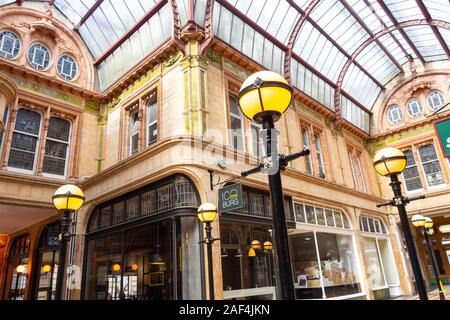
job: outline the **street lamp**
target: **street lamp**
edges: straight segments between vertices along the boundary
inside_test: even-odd
[[[59,260],[57,272],[55,295],[55,300],[61,300],[62,288],[62,283],[64,274],[66,253],[67,242],[72,235],[70,233],[69,228],[71,221],[70,214],[78,210],[83,204],[85,199],[83,191],[78,186],[68,184],[70,185],[64,185],[57,189],[52,198],[55,208],[62,213],[61,225],[59,239],[60,243],[59,250]]]
[[[272,207],[273,227],[273,237],[275,245],[278,267],[276,275],[277,279],[277,298],[283,300],[295,300],[295,295],[291,262],[289,251],[289,245],[284,207],[280,169],[284,170],[288,162],[302,156],[310,154],[308,149],[287,156],[278,154],[277,141],[279,131],[274,128],[274,122],[278,121],[287,110],[292,102],[293,89],[281,75],[270,71],[261,71],[253,74],[246,79],[242,85],[238,97],[240,110],[249,119],[263,125],[261,135],[265,143],[265,155],[258,167],[240,174],[244,176],[265,170],[268,176]]]
[[[205,223],[205,228],[206,236],[204,240],[199,242],[207,245],[208,272],[209,284],[209,294],[210,300],[214,300],[214,287],[213,270],[212,247],[212,243],[213,243],[220,238],[212,238],[212,230],[211,223],[215,221],[217,217],[218,213],[217,207],[211,203],[204,203],[198,208],[197,213],[198,219],[203,223]]]
[[[445,296],[443,290],[442,284],[439,278],[437,264],[435,257],[432,251],[430,240],[428,234],[429,230],[433,229],[433,223],[432,219],[428,217],[424,217],[419,214],[413,216],[411,220],[414,227],[419,228],[423,231],[424,236],[427,248],[428,254],[431,260],[435,278],[436,280],[436,284],[438,285],[440,300],[445,300]]]
[[[390,177],[391,182],[390,185],[392,188],[394,195],[393,199],[385,203],[376,205],[379,207],[388,205],[396,206],[400,217],[400,221],[412,267],[420,299],[423,300],[428,300],[426,289],[415,247],[409,223],[405,206],[411,201],[424,198],[423,195],[409,198],[402,195],[401,188],[401,184],[397,176],[402,173],[406,166],[407,161],[406,157],[402,151],[396,148],[388,147],[377,152],[373,162],[375,169],[380,175]]]

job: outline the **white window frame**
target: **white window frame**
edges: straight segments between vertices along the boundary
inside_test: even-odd
[[[32,43],[29,48],[27,54],[27,59],[31,67],[36,70],[41,71],[46,71],[51,67],[52,63],[52,57],[51,52],[47,46],[41,43],[37,42],[33,43]],[[38,68],[32,65],[36,62],[34,62],[34,58],[33,56],[33,61],[31,61],[29,56],[31,48],[36,45],[40,45],[46,49],[48,53],[48,65],[42,69]]]
[[[309,132],[309,131],[306,127],[302,126],[301,129],[301,134],[303,147],[306,148],[310,149]],[[305,158],[305,167],[306,171],[309,175],[313,175],[314,171],[313,169],[313,165],[311,153],[309,153]]]
[[[22,49],[22,44],[20,40],[20,38],[16,33],[9,30],[1,30],[0,32],[3,33],[8,33],[13,34],[16,38],[19,46],[19,50],[17,54],[11,58],[4,57],[0,57],[1,58],[5,59],[10,60],[10,61],[15,60],[20,56]],[[7,52],[3,50],[3,48],[5,36],[3,36],[2,41],[2,42],[0,45],[0,49],[1,51],[6,53]]]
[[[237,99],[234,95],[230,94],[229,95],[229,104],[228,108],[230,117],[230,135],[229,133],[230,140],[230,144],[234,150],[244,152],[246,149],[245,139],[244,128],[244,117],[241,111],[239,109],[239,114],[236,114],[232,112],[231,108],[231,104],[230,100],[235,99],[237,104]],[[236,133],[236,131],[232,126],[232,120],[233,118],[239,120],[241,128],[239,129],[241,133]],[[241,141],[242,148],[239,148],[239,141],[237,146],[234,145],[234,136],[238,136]]]
[[[357,190],[359,190],[359,185],[358,180],[356,176],[356,173],[354,165],[353,153],[352,150],[348,149],[348,156],[350,164],[353,180],[354,184],[354,188]]]
[[[43,113],[38,110],[32,110],[27,108],[22,107],[18,108],[17,112],[21,109],[25,109],[26,110],[35,112],[39,114],[40,116],[40,120],[39,131],[38,135],[36,135],[24,132],[18,131],[17,132],[15,128],[17,119],[17,114],[16,115],[15,121],[12,128],[12,138],[14,134],[15,131],[19,134],[30,135],[28,136],[37,137],[36,146],[33,162],[33,166],[32,170],[21,169],[21,168],[10,167],[9,164],[10,153],[8,154],[8,158],[7,160],[8,164],[7,169],[8,167],[8,171],[33,175],[35,173],[37,162],[37,160],[40,148],[41,137],[41,133],[43,122]],[[22,152],[24,151],[22,150],[18,150]],[[10,145],[10,150],[12,149]]]
[[[395,125],[399,125],[403,120],[404,119],[403,112],[400,107],[399,105],[394,104],[389,106],[386,112],[387,117],[390,124]],[[392,113],[394,109],[397,111],[398,111],[399,117],[398,121],[393,121],[392,118]]]
[[[361,184],[362,190],[363,192],[367,192],[366,184],[364,176],[364,174],[362,166],[361,158],[361,154],[357,154],[356,156],[356,160],[360,176],[361,180]]]
[[[135,152],[133,152],[132,147],[132,142],[133,136],[137,135],[139,141],[139,132],[140,126],[135,134],[133,134],[134,120],[134,116],[138,117],[139,110],[137,110],[135,111],[130,113],[129,118],[129,124],[130,122],[129,129],[129,133],[128,131],[129,137],[129,148],[128,152],[129,156],[131,156],[137,153],[138,153],[139,148],[137,144],[137,148]],[[138,122],[139,120],[140,119],[135,120]]]
[[[418,176],[422,186],[422,188],[417,189],[413,190],[408,190],[407,184],[403,172],[402,173],[402,177],[405,187],[406,192],[409,193],[414,193],[421,192],[424,190],[422,180],[420,177],[419,168],[415,158],[413,150],[409,149],[404,151],[405,152],[410,151],[412,154],[414,161],[414,165],[407,165],[406,164],[405,169],[408,168],[415,166],[416,167],[418,172]],[[420,156],[419,157],[420,159]]]
[[[59,175],[42,172],[43,176],[53,178],[61,179],[65,179],[67,176],[67,172],[69,160],[70,149],[72,134],[72,122],[68,119],[66,119],[60,118],[64,120],[69,122],[69,137],[67,142],[65,141],[47,137],[45,137],[46,140],[50,140],[55,142],[67,144],[67,150],[66,154],[65,161],[64,175]],[[44,164],[45,158],[45,151],[44,149],[44,153],[42,165]],[[58,118],[60,117],[52,117],[54,118]]]
[[[295,201],[294,199],[293,203],[294,217],[295,224],[311,226],[323,227],[327,229],[338,230],[351,231],[353,230],[352,226],[351,221],[348,217],[343,210],[332,207],[323,206],[319,205],[316,205],[312,203],[300,201]],[[317,207],[323,210],[325,221],[325,225],[320,225],[317,223],[316,208]],[[306,212],[306,206],[309,206],[313,208],[314,217],[315,223],[308,223]],[[297,220],[296,204],[300,205],[303,209],[303,216],[306,222],[301,222]],[[326,210],[332,210],[333,215],[334,226],[329,226],[327,222],[326,215]],[[341,223],[342,227],[336,227],[336,218],[335,211],[340,212],[341,216]],[[341,215],[345,215],[349,223],[349,228],[344,228],[344,220]]]
[[[423,172],[427,189],[431,190],[436,189],[438,189],[446,186],[447,184],[446,183],[444,174],[443,169],[441,163],[439,159],[439,156],[435,146],[434,147],[434,143],[430,141],[430,143],[423,144],[418,147],[417,149],[418,157],[421,167],[422,172]],[[422,165],[436,161],[437,161],[440,167],[443,180],[443,182],[439,184],[431,186],[429,185],[426,172],[425,173],[424,166]],[[423,162],[420,153],[420,148],[428,145],[432,145],[434,149],[436,155],[436,159],[434,160]]]
[[[321,142],[321,138],[319,133],[315,133],[314,136],[314,141],[316,152],[317,162],[318,160],[319,175],[322,174],[324,178],[326,176],[325,165],[323,156],[323,152]]]
[[[420,99],[416,98],[410,98],[407,102],[406,107],[409,118],[416,119],[422,116],[424,111],[423,105]],[[411,110],[414,107],[417,107],[421,111],[417,113],[412,113]]]
[[[150,99],[146,104],[146,143],[145,143],[147,147],[148,147],[158,142],[159,137],[158,126],[158,113],[159,111],[157,99],[155,98],[154,100]],[[154,142],[150,143],[149,139],[150,137],[150,127],[155,124],[157,125],[156,130],[157,130],[156,139]],[[150,107],[154,104],[156,108],[156,119],[150,122]]]
[[[439,109],[444,106],[445,102],[445,97],[443,93],[440,90],[434,89],[427,94],[427,102],[429,107],[433,112],[438,110]],[[438,100],[442,100],[442,104],[439,106],[435,108],[434,105],[434,99],[431,99],[432,103],[433,101],[433,106],[430,102],[430,96],[434,94],[438,94],[441,99]]]
[[[79,69],[78,64],[75,58],[70,55],[66,54],[63,54],[59,56],[59,57],[56,64],[56,69],[58,74],[63,80],[68,81],[75,81],[79,73]],[[72,66],[71,67],[71,71],[73,71],[73,66],[75,65],[75,74],[72,78],[68,78],[72,75],[68,75],[64,74],[58,70],[59,68],[59,62],[60,60],[66,58],[64,57],[68,57],[73,60]]]
[[[251,132],[252,146],[252,154],[257,157],[261,158],[263,154],[263,145],[261,139],[261,134],[262,126],[256,122],[251,120],[250,125]],[[255,144],[258,146],[259,150],[254,150]],[[254,133],[257,137],[259,141],[255,141]]]

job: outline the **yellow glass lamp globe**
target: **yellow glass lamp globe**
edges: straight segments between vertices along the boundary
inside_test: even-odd
[[[394,175],[402,173],[406,166],[406,157],[402,151],[396,148],[391,147],[387,147],[377,152],[374,158],[373,162],[375,169],[380,175],[387,176]]]
[[[255,250],[258,250],[262,248],[262,246],[261,242],[257,240],[253,240],[251,243],[251,248]]]
[[[16,272],[19,274],[21,274],[25,272],[25,265],[19,265],[18,267],[17,265]]]
[[[264,242],[263,246],[265,250],[271,251],[273,248],[273,244],[269,241],[265,241],[267,242]]]
[[[45,273],[47,273],[51,271],[51,266],[47,264],[48,265],[44,265],[42,268],[42,271]]]
[[[112,267],[113,271],[117,271],[116,272],[121,270],[121,266],[118,264],[114,264]]]
[[[209,222],[214,222],[217,217],[218,212],[217,208],[214,204],[210,203],[204,203],[198,208],[197,213],[198,219],[202,222],[206,223]]]
[[[261,123],[266,116],[271,116],[274,122],[278,121],[282,115],[289,107],[291,103],[293,89],[281,75],[271,71],[259,71],[249,76],[241,86],[238,98],[239,107],[244,115],[251,120]]]
[[[53,197],[53,201],[54,205],[57,210],[66,210],[75,211],[79,209],[83,204],[85,199],[83,191],[78,187],[74,185],[68,184],[69,185],[64,185],[57,189]]]
[[[256,255],[256,254],[255,250],[251,247],[248,252],[248,257],[255,257]]]
[[[412,224],[416,227],[424,227],[426,222],[426,218],[419,214],[415,214],[411,219]]]
[[[428,217],[425,217],[425,222],[424,226],[426,229],[430,229],[434,227],[433,226],[434,224],[432,219]]]

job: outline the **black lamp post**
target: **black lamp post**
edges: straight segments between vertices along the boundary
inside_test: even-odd
[[[409,223],[405,206],[411,201],[424,198],[423,195],[409,198],[402,195],[401,188],[401,183],[398,178],[398,175],[402,173],[406,166],[407,159],[403,152],[397,148],[387,147],[377,152],[373,162],[375,169],[380,175],[389,176],[391,181],[390,185],[392,188],[394,195],[393,199],[385,203],[376,205],[379,207],[388,205],[396,206],[400,217],[400,221],[415,279],[419,296],[421,300],[428,300],[425,283],[421,271],[420,266]]]
[[[214,222],[217,217],[218,213],[217,207],[211,203],[204,203],[198,208],[197,213],[198,218],[201,222],[205,223],[205,228],[206,236],[204,240],[199,242],[207,245],[208,274],[209,286],[209,296],[210,300],[215,300],[214,288],[213,267],[212,248],[212,244],[217,240],[221,240],[218,238],[212,238],[212,228],[211,223]]]
[[[74,185],[65,185],[57,189],[52,199],[55,207],[58,211],[62,213],[61,224],[61,232],[59,236],[60,245],[59,248],[59,253],[57,275],[55,293],[55,300],[62,300],[62,286],[64,274],[67,246],[67,242],[72,235],[69,229],[71,222],[71,213],[77,211],[84,204],[84,195],[81,189]]]
[[[442,284],[439,278],[437,263],[435,257],[432,250],[430,240],[428,234],[429,230],[432,230],[433,226],[433,222],[431,218],[427,217],[417,214],[412,217],[411,220],[412,224],[417,228],[418,228],[423,232],[429,257],[431,261],[434,274],[438,287],[440,300],[446,300],[443,290]]]
[[[244,81],[239,94],[239,105],[242,112],[247,118],[261,124],[263,128],[261,135],[265,145],[265,155],[260,166],[245,172],[241,172],[241,176],[246,176],[253,173],[264,171],[268,176],[272,207],[273,229],[273,236],[277,268],[276,267],[277,298],[283,300],[295,300],[295,295],[291,261],[289,253],[289,245],[280,171],[286,167],[288,162],[299,157],[309,154],[309,149],[287,156],[278,154],[277,141],[279,131],[274,128],[274,122],[278,121],[291,104],[293,89],[281,75],[268,71],[262,71],[253,74]]]

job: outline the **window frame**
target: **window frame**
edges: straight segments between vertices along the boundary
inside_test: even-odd
[[[397,104],[393,104],[387,107],[386,114],[388,121],[391,125],[397,125],[401,124],[404,120],[404,116],[403,111],[399,105]],[[392,112],[390,111],[396,107],[396,111],[397,109],[400,115],[398,122],[396,122],[392,121],[391,116]]]
[[[361,158],[362,154],[360,152],[356,152],[356,161],[359,173],[362,190],[360,190],[366,193],[367,191],[367,187],[364,174],[363,166]]]
[[[30,45],[27,52],[27,60],[29,64],[34,70],[42,72],[48,71],[51,67],[53,63],[53,59],[51,51],[48,46],[40,42],[34,42],[30,44]],[[30,52],[30,51],[35,45],[39,45],[43,47],[47,50],[48,54],[48,65],[42,69],[34,67],[33,64],[35,62],[30,61],[30,56],[29,58]]]
[[[293,214],[295,223],[304,226],[310,226],[316,228],[321,228],[327,230],[329,232],[333,232],[329,230],[340,230],[340,231],[353,233],[354,229],[350,219],[348,215],[341,209],[335,207],[329,206],[325,206],[318,204],[313,204],[315,203],[300,200],[296,200],[292,199],[293,207]],[[309,223],[308,220],[306,210],[306,206],[313,207],[312,211],[314,215],[314,219],[315,223]],[[316,208],[322,209],[324,217],[325,225],[318,224],[318,221],[316,212],[317,212]],[[333,215],[334,226],[329,226],[328,223],[326,213],[327,210],[332,211]],[[339,212],[341,217],[341,223],[342,227],[336,227],[336,216],[335,212]],[[297,215],[300,215],[304,217],[305,222],[298,221]],[[298,213],[296,209],[296,205],[302,208],[302,214]],[[345,225],[343,215],[348,222],[349,228],[346,228]]]
[[[19,59],[22,53],[22,43],[21,38],[19,34],[13,31],[6,29],[4,29],[0,31],[0,33],[5,33],[7,32],[13,34],[17,39],[19,48],[18,52],[14,57],[10,58],[0,56],[0,58],[7,60],[12,61]],[[3,48],[2,44],[0,47],[2,52],[6,52],[3,49]]]
[[[325,161],[323,151],[321,137],[322,137],[321,133],[317,132],[314,132],[313,139],[314,137],[314,142],[315,150],[317,161],[319,172],[319,177],[324,178],[326,177]],[[318,140],[318,145],[317,143]]]
[[[444,172],[440,161],[439,156],[433,141],[429,141],[429,142],[421,144],[417,146],[417,150],[418,158],[420,163],[423,176],[425,180],[426,186],[428,190],[445,187],[447,184],[445,178]],[[440,170],[442,177],[442,183],[435,185],[430,186],[428,182],[427,175],[425,171],[424,164],[427,164],[435,161],[439,164]],[[420,150],[423,147],[427,146],[430,145],[433,147],[436,157],[436,159],[429,161],[423,162],[421,157]]]
[[[9,146],[7,164],[7,171],[14,172],[34,175],[36,170],[37,162],[40,150],[42,139],[41,135],[44,118],[44,114],[38,109],[34,109],[28,108],[24,106],[19,106],[17,110],[14,123],[11,129],[12,131],[11,138],[11,142]],[[35,152],[34,151],[33,168],[30,170],[12,167],[9,164],[9,160],[11,155],[12,143],[15,131],[19,134],[24,134],[30,136],[37,137]],[[35,135],[24,132],[18,131],[15,130],[17,119],[18,119],[17,115],[20,109],[24,109],[30,111],[38,113],[40,116],[40,122],[39,131],[38,135]],[[19,151],[24,151],[16,149]]]
[[[145,124],[146,122],[145,128],[146,132],[145,135],[146,136],[145,147],[149,147],[158,142],[159,138],[159,107],[158,103],[157,92],[153,90],[151,94],[150,92],[150,97],[146,99],[145,104]],[[157,132],[156,136],[156,140],[150,143],[149,139],[150,135],[150,127],[155,124],[156,124],[156,128]],[[156,119],[151,122],[149,122],[150,118],[150,114],[149,110],[151,105],[153,105],[153,103],[156,107]],[[156,96],[152,97],[153,93]]]
[[[55,68],[59,76],[64,80],[69,82],[73,82],[77,80],[79,76],[80,72],[80,69],[77,60],[71,55],[66,53],[62,53],[58,58],[56,63],[56,67]],[[61,59],[64,57],[68,57],[72,59],[74,64],[75,64],[76,70],[75,74],[72,79],[68,79],[62,75],[60,71],[58,70],[60,58]]]
[[[415,157],[415,152],[413,151],[414,150],[410,148],[408,149],[403,150],[404,153],[410,151],[414,160],[414,165],[407,166],[409,165],[407,164],[406,163],[405,169],[415,166],[417,170],[420,183],[421,183],[421,188],[413,190],[408,190],[407,183],[407,182],[404,175],[404,171],[401,173],[402,177],[405,187],[405,191],[408,193],[412,193],[421,192],[424,190],[422,178],[420,174],[419,167]]]
[[[434,90],[430,90],[427,95],[427,104],[430,109],[434,112],[435,112],[441,108],[445,105],[445,97],[442,91],[441,91],[437,89],[432,89]],[[442,103],[439,107],[435,108],[431,105],[430,100],[430,96],[435,93],[436,93],[440,95],[441,98],[442,96]],[[434,99],[431,100],[434,102]]]
[[[136,122],[139,123],[139,121],[142,121],[142,119],[139,119],[139,109],[135,109],[137,110],[131,110],[128,115],[129,128],[128,133],[128,144],[129,142],[128,151],[128,156],[132,156],[138,153],[139,151],[139,132],[141,128],[141,124],[139,124],[139,128],[138,126],[137,131],[134,135],[133,133],[134,125],[135,122],[133,120],[135,116],[136,118]],[[133,151],[132,147],[133,143],[133,138],[135,135],[137,136],[136,149],[133,153]]]
[[[245,117],[240,109],[239,109],[238,100],[237,96],[233,93],[232,92],[228,92],[228,97],[227,101],[228,111],[229,130],[230,130],[229,134],[227,135],[229,138],[229,144],[233,149],[235,151],[245,152],[246,150],[245,127],[244,119]],[[241,129],[241,133],[240,135],[235,133],[236,129],[232,128],[232,118],[239,120],[241,126],[240,131]],[[239,115],[236,115],[236,114],[232,112],[231,107],[231,101],[230,103],[231,98],[235,99],[239,110]],[[242,145],[242,148],[238,148],[240,147],[234,145],[234,137],[236,136],[240,136],[241,141]]]
[[[303,148],[307,148],[311,151],[311,143],[309,135],[309,131],[306,125],[301,125],[300,127],[301,139]],[[312,157],[311,152],[303,158],[305,158],[305,169],[307,174],[312,175],[314,174],[313,161]],[[307,141],[305,142],[305,137]]]
[[[406,110],[409,117],[409,118],[413,119],[417,119],[424,115],[424,109],[422,101],[418,98],[414,97],[412,97],[407,101],[406,106]],[[410,103],[411,103],[414,102],[416,107],[420,107],[420,111],[419,113],[411,114],[410,109]]]
[[[64,175],[58,175],[49,173],[45,173],[43,170],[44,163],[46,154],[45,153],[45,148],[44,151],[42,161],[42,176],[47,177],[59,179],[65,179],[67,176],[68,167],[70,159],[70,148],[72,140],[72,136],[73,124],[71,120],[67,118],[57,117],[59,116],[50,116],[49,119],[49,127],[50,125],[50,120],[52,117],[54,118],[58,118],[67,121],[69,124],[69,134],[68,141],[58,140],[53,138],[49,138],[48,135],[48,130],[47,132],[47,136],[45,137],[45,141],[49,140],[60,143],[64,143],[67,144],[67,150],[65,160]]]

